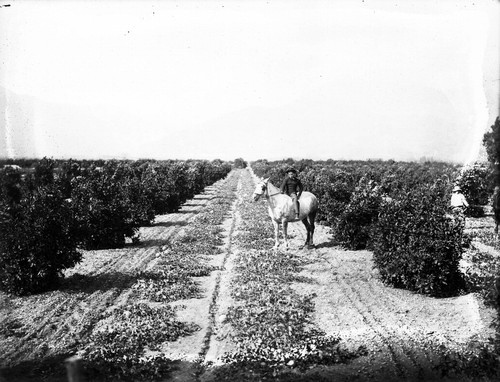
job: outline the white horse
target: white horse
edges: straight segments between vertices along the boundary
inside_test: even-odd
[[[260,197],[264,194],[268,202],[268,211],[274,226],[275,232],[275,250],[279,245],[279,225],[283,225],[283,232],[284,236],[285,248],[288,248],[287,228],[288,222],[293,222],[302,221],[306,228],[307,232],[307,238],[304,246],[313,247],[313,238],[315,226],[314,222],[318,209],[318,202],[316,196],[311,193],[306,191],[302,192],[299,202],[299,218],[294,217],[296,216],[293,202],[291,197],[282,193],[279,189],[269,182],[269,178],[260,180],[256,187],[253,196],[254,200],[258,201]]]

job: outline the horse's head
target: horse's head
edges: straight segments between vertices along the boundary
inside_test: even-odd
[[[265,179],[261,178],[260,182],[257,184],[253,194],[253,197],[254,201],[258,201],[260,197],[264,194],[267,188],[267,183],[269,179],[270,178]]]

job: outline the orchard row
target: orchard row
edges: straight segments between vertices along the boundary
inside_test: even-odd
[[[27,168],[9,165],[0,170],[0,288],[5,291],[21,294],[26,294],[44,290],[57,283],[63,270],[78,263],[82,256],[78,249],[118,248],[125,245],[127,238],[135,242],[139,241],[137,234],[140,227],[152,224],[155,215],[177,211],[182,203],[229,173],[232,167],[230,163],[218,160],[212,161],[145,161],[56,161],[44,158]]]

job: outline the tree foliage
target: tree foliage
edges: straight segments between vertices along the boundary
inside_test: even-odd
[[[31,167],[18,167],[9,162],[0,172],[0,289],[19,294],[25,294],[39,292],[56,285],[64,269],[75,265],[82,258],[77,249],[94,249],[123,247],[128,237],[136,242],[139,227],[152,224],[155,215],[175,211],[189,198],[202,191],[205,187],[226,176],[231,169],[231,164],[223,161],[115,161],[61,161],[45,158],[31,163]]]
[[[43,185],[32,190],[28,188],[18,184],[22,197],[10,198],[0,200],[0,263],[0,289],[13,293],[22,294],[28,294],[41,291],[56,286],[63,270],[76,264],[81,258],[81,254],[77,251],[76,228],[74,223],[70,204],[63,197],[60,191],[53,185]]]
[[[398,200],[390,203],[383,203],[379,213],[379,217],[373,231],[374,260],[383,280],[393,286],[435,296],[446,296],[454,294],[463,287],[462,277],[459,271],[459,263],[462,253],[463,229],[461,220],[447,214],[448,206],[447,185],[438,181],[434,187],[421,186],[411,192],[401,194]]]
[[[247,166],[247,162],[242,158],[236,158],[234,161],[234,167],[237,168],[246,168]]]

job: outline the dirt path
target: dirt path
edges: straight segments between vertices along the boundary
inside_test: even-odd
[[[233,350],[233,345],[229,339],[230,337],[231,327],[225,320],[229,308],[233,306],[234,302],[231,296],[231,280],[233,273],[234,263],[238,254],[237,250],[233,245],[233,241],[241,222],[241,216],[238,208],[242,202],[241,183],[241,179],[238,185],[238,197],[233,206],[231,219],[226,223],[229,227],[227,238],[224,265],[218,275],[216,295],[215,293],[213,297],[211,313],[212,317],[211,329],[206,348],[203,354],[203,364],[218,364],[222,355]]]
[[[178,312],[178,320],[197,324],[201,329],[192,335],[180,338],[178,341],[165,343],[162,351],[170,358],[177,361],[175,367],[167,381],[185,382],[198,380],[198,376],[202,370],[200,366],[213,360],[213,353],[219,350],[218,336],[220,332],[221,317],[224,311],[230,304],[230,298],[228,288],[228,281],[230,277],[232,260],[235,256],[231,246],[238,212],[237,206],[241,199],[241,194],[233,203],[227,218],[222,225],[224,238],[223,250],[220,254],[212,256],[209,264],[217,268],[209,276],[196,278],[204,292],[202,297],[185,300],[178,300],[170,305],[183,307]],[[241,188],[241,170],[238,176],[237,194]]]

